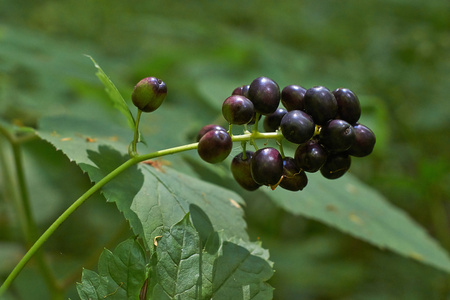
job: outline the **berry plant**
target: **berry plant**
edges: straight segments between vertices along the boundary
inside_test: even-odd
[[[236,191],[207,181],[184,170],[177,170],[177,165],[165,165],[161,157],[196,151],[201,160],[196,165],[203,169],[226,166],[225,182],[237,184],[237,191],[244,193],[263,193],[284,209],[294,213],[301,212],[309,217],[320,220],[366,241],[446,271],[450,271],[450,261],[435,243],[425,235],[417,225],[369,191],[355,187],[354,178],[344,176],[349,170],[353,159],[371,155],[376,143],[375,134],[369,127],[360,123],[361,106],[356,93],[346,88],[329,89],[323,86],[303,87],[294,83],[281,89],[275,81],[264,76],[254,79],[250,84],[237,87],[222,101],[222,117],[228,127],[218,124],[205,124],[197,129],[191,143],[164,149],[154,149],[152,136],[142,133],[139,125],[144,117],[156,115],[170,94],[164,81],[156,77],[146,77],[135,84],[130,100],[138,110],[134,117],[127,103],[100,67],[93,61],[97,70],[97,75],[103,83],[113,104],[125,117],[129,126],[126,130],[112,121],[95,123],[55,116],[43,120],[38,130],[18,128],[0,123],[0,132],[13,146],[21,191],[26,190],[18,145],[28,138],[39,138],[49,142],[87,173],[93,185],[56,219],[39,238],[35,228],[28,241],[29,249],[0,286],[0,296],[4,295],[31,258],[36,257],[55,299],[62,296],[61,288],[48,268],[40,248],[74,212],[81,205],[99,190],[109,202],[114,202],[131,228],[132,236],[116,246],[114,251],[105,249],[98,260],[98,271],[83,269],[76,289],[81,299],[272,299],[273,289],[269,282],[273,274],[274,266],[262,241],[252,242],[248,236],[243,215],[244,201]],[[329,187],[340,201],[328,202],[326,192]],[[26,214],[30,214],[26,195],[23,199]],[[418,237],[412,241],[405,236]]]

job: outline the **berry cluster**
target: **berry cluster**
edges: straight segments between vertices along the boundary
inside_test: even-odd
[[[297,85],[289,85],[281,90],[276,82],[266,77],[258,77],[251,84],[236,88],[228,98],[223,102],[222,111],[223,116],[230,125],[229,131],[217,125],[208,125],[202,128],[198,135],[198,152],[201,158],[210,163],[222,162],[231,152],[233,141],[230,135],[232,125],[240,125],[255,124],[251,138],[259,132],[257,126],[260,116],[264,115],[263,126],[266,132],[281,132],[283,138],[297,145],[294,157],[284,156],[283,151],[272,147],[258,148],[255,152],[246,150],[246,142],[243,143],[243,151],[234,157],[231,164],[231,171],[235,179],[243,188],[252,191],[263,185],[274,187],[278,186],[293,191],[301,190],[307,185],[308,179],[306,173],[320,171],[323,176],[329,179],[339,178],[349,170],[352,156],[361,157],[369,155],[372,151],[376,141],[374,133],[367,127],[358,123],[361,113],[361,107],[357,96],[350,89],[340,88],[332,91],[322,86],[317,86],[307,89]],[[284,108],[279,107],[281,102]]]

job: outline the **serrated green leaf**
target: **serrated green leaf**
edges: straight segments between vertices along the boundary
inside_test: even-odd
[[[81,299],[138,299],[142,288],[147,277],[147,271],[144,251],[140,245],[134,239],[129,239],[118,245],[114,252],[105,249],[100,256],[98,267],[98,273],[85,269],[83,271],[81,283],[77,283],[77,290]]]
[[[104,85],[106,91],[113,103],[113,106],[116,108],[126,117],[128,125],[133,131],[135,127],[135,122],[134,118],[125,101],[120,93],[114,84],[109,78],[106,74],[90,55],[85,55],[91,59],[95,66],[97,70],[96,75]]]
[[[246,225],[243,219],[242,198],[234,192],[178,172],[166,166],[154,167],[147,164],[139,164],[128,169],[117,177],[113,182],[103,187],[102,192],[107,200],[115,203],[129,222],[135,234],[143,237],[148,245],[152,244],[154,238],[160,234],[164,226],[169,227],[177,222],[187,213],[192,210],[205,216],[202,222],[209,222],[211,230],[219,231],[223,230],[226,237],[234,236],[247,240]],[[87,172],[93,182],[97,182],[127,159],[127,134],[123,128],[93,120],[88,120],[62,116],[45,118],[41,121],[38,133],[41,137],[54,145],[57,149],[61,149],[69,158],[77,163],[83,171]],[[202,233],[204,239],[210,232]]]
[[[272,264],[268,259],[268,251],[261,248],[259,244],[247,242],[240,240],[236,242],[224,241],[217,232],[212,233],[203,250],[199,234],[190,221],[188,214],[179,222],[169,229],[164,230],[161,237],[158,241],[152,264],[152,284],[150,289],[151,293],[150,299],[272,299],[272,288],[265,282],[273,275]]]
[[[383,249],[389,249],[397,253],[445,271],[450,273],[450,258],[444,249],[431,237],[425,231],[420,225],[415,222],[405,213],[388,202],[384,197],[349,174],[335,180],[326,180],[319,174],[308,174],[309,181],[308,185],[303,191],[295,193],[280,189],[273,191],[266,190],[266,194],[278,205],[292,213],[305,216],[322,222]]]

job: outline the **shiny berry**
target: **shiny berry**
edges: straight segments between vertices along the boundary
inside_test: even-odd
[[[349,170],[351,163],[351,158],[348,154],[342,153],[335,153],[329,155],[325,163],[320,170],[321,174],[328,179],[336,179],[342,176]]]
[[[361,108],[359,100],[357,96],[351,90],[344,88],[338,88],[332,92],[336,99],[338,107],[337,115],[336,118],[344,120],[351,124],[355,124],[359,120],[361,113]]]
[[[266,115],[275,112],[279,105],[280,101],[280,90],[278,84],[274,81],[266,77],[259,77],[252,81],[250,85],[248,93],[248,97],[253,103],[255,107],[255,111],[263,115]]]
[[[206,126],[202,127],[198,133],[196,140],[198,142],[201,138],[204,135],[208,132],[214,130],[221,130],[226,132],[226,129],[218,125],[212,124],[208,124],[210,125],[204,125]]]
[[[296,163],[299,168],[307,172],[316,172],[323,166],[326,161],[328,153],[315,139],[311,140],[298,146],[295,152],[294,158]]]
[[[287,140],[293,143],[301,144],[307,141],[314,135],[315,129],[315,125],[312,118],[304,112],[299,110],[294,110],[285,114],[281,121],[280,127],[283,135]]]
[[[255,113],[254,105],[250,100],[243,96],[236,95],[232,95],[226,99],[223,103],[222,108],[222,113],[225,119],[231,124],[241,125],[249,123],[252,119]]]
[[[316,124],[323,125],[328,121],[332,119],[336,116],[337,112],[337,102],[333,94],[326,88],[322,86],[317,86],[307,90],[304,96],[304,100],[305,110],[313,119]]]
[[[274,185],[278,183],[282,175],[283,169],[283,160],[278,150],[270,147],[258,149],[253,155],[251,162],[251,175],[255,182],[261,185]]]
[[[246,190],[253,191],[259,188],[260,184],[256,183],[253,179],[251,175],[251,170],[250,166],[252,157],[254,152],[250,151],[245,151],[245,160],[243,157],[243,152],[240,153],[233,158],[231,165],[231,171],[234,178],[238,184]]]
[[[349,149],[355,141],[355,132],[352,126],[347,122],[343,120],[335,119],[329,122],[324,126],[322,128],[319,136],[319,140],[322,145],[329,151],[338,152],[342,152]]]
[[[306,89],[300,86],[296,85],[291,85],[284,87],[281,93],[281,101],[283,105],[287,110],[287,111],[298,110],[304,110],[304,96],[306,92]]]
[[[167,94],[167,88],[165,83],[161,80],[154,77],[147,77],[138,82],[134,88],[132,95],[132,101],[135,106],[144,112],[150,112],[154,111],[161,105],[165,98]]]
[[[287,112],[286,110],[282,108],[278,108],[274,113],[266,115],[264,119],[263,126],[265,131],[268,132],[275,132],[279,127],[282,119]]]
[[[301,171],[297,166],[294,159],[291,157],[285,157],[283,160],[283,170],[282,179],[279,185],[286,190],[295,191],[303,190],[303,188],[307,185],[308,181],[307,176],[304,171]]]
[[[238,95],[243,96],[247,98],[248,98],[248,92],[250,85],[245,85],[238,87],[233,90],[232,95]]]
[[[230,136],[226,131],[218,130],[212,130],[205,133],[198,143],[198,153],[201,158],[205,161],[209,163],[218,163],[226,159],[230,153],[232,148],[232,140]]]
[[[363,157],[368,155],[372,153],[374,147],[376,142],[376,138],[374,133],[368,127],[361,124],[357,124],[353,126],[355,133],[355,141],[352,146],[348,149],[347,153],[353,156],[359,157]]]

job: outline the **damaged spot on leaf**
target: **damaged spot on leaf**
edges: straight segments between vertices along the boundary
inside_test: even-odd
[[[338,208],[335,206],[331,204],[327,204],[329,205],[325,205],[327,206],[325,207],[327,211],[336,212],[338,211]]]
[[[156,248],[158,245],[158,239],[162,238],[162,236],[155,236],[153,243]]]
[[[363,220],[360,217],[353,213],[352,212],[349,216],[349,220],[358,225],[362,225],[363,224]]]
[[[229,200],[232,205],[237,208],[241,208],[241,207],[238,202],[237,202],[233,199],[230,198]]]
[[[69,137],[65,137],[67,138],[63,138],[59,141],[63,141],[63,142],[67,141],[71,141],[73,139]]]
[[[151,166],[161,172],[165,173],[163,166],[169,166],[172,164],[168,161],[164,160],[160,159],[161,160],[148,160],[141,162],[143,163]]]

